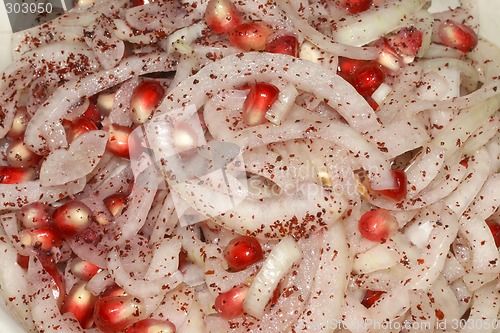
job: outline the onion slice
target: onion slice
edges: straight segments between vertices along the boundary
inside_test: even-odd
[[[284,238],[274,247],[264,263],[263,266],[255,278],[248,292],[248,295],[243,304],[245,312],[257,318],[262,318],[266,306],[268,302],[272,297],[274,291],[281,280],[289,272],[293,265],[302,258],[302,254],[297,244],[293,238],[289,236]]]

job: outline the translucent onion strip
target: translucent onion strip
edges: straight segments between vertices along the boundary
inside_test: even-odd
[[[344,228],[341,223],[337,223],[324,232],[319,265],[316,276],[312,292],[305,309],[302,313],[297,323],[292,330],[300,331],[301,327],[305,327],[306,331],[310,331],[310,324],[317,325],[319,330],[324,331],[329,324],[339,320],[342,313],[342,307],[344,303],[344,294],[346,290],[349,273],[351,270],[351,261],[348,250]]]
[[[230,55],[216,62],[207,65],[189,79],[183,82],[167,95],[158,109],[172,119],[180,121],[188,118],[192,115],[181,108],[190,105],[195,105],[197,111],[209,99],[210,93],[218,90],[238,87],[255,80],[268,81],[278,78],[288,81],[299,89],[313,93],[339,112],[353,128],[360,131],[374,129],[379,127],[375,113],[364,99],[356,92],[354,88],[333,71],[327,71],[319,65],[281,54],[247,52],[242,54]]]
[[[262,268],[256,276],[249,289],[247,297],[243,304],[245,312],[257,318],[262,318],[266,306],[268,302],[272,297],[274,291],[281,279],[287,275],[294,264],[298,262],[302,258],[302,254],[297,244],[293,238],[289,236],[282,239],[271,251],[263,264]]]

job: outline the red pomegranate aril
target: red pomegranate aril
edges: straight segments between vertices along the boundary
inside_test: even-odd
[[[36,173],[34,169],[28,168],[22,168],[6,166],[0,166],[0,184],[16,184],[36,179]]]
[[[175,325],[171,322],[167,320],[145,319],[134,324],[125,330],[125,333],[175,333],[176,329]]]
[[[21,224],[24,228],[28,229],[45,227],[49,225],[50,220],[51,216],[50,215],[48,206],[39,202],[35,202],[22,207],[16,214],[17,219]]]
[[[116,124],[111,124],[110,126],[105,128],[109,133],[108,144],[107,142],[106,150],[116,156],[121,158],[130,159],[129,145],[128,138],[133,129],[131,127],[123,126]]]
[[[46,251],[50,251],[53,247],[57,247],[61,246],[62,241],[58,234],[50,227],[41,227],[43,228],[32,229],[28,229],[22,230],[19,234],[19,238],[21,243],[27,246],[31,246],[35,249],[40,249]]]
[[[356,89],[361,95],[366,96],[371,96],[376,89],[384,82],[385,78],[385,74],[384,72],[377,63],[368,63],[361,67],[356,70],[353,76],[353,84]]]
[[[13,122],[11,128],[7,134],[6,135],[6,136],[14,139],[21,138],[23,135],[26,129],[27,125],[29,121],[29,116],[26,107],[19,107],[14,116]]]
[[[220,314],[223,319],[230,320],[242,315],[243,313],[243,303],[247,296],[248,292],[248,287],[244,286],[237,286],[224,293],[218,295],[215,301],[215,310]]]
[[[97,106],[92,101],[91,103],[90,101],[89,106],[86,111],[81,116],[89,119],[92,120],[95,124],[99,124],[102,120],[102,116],[101,112]]]
[[[275,38],[266,44],[265,51],[272,53],[283,54],[298,57],[299,49],[299,43],[297,37],[294,35],[283,35]]]
[[[381,242],[387,239],[394,234],[394,233],[398,228],[397,220],[390,212],[384,209],[376,209],[367,212],[362,215],[358,223],[358,228],[362,236],[367,239],[376,242]]]
[[[362,301],[361,300],[361,304],[367,308],[369,308],[386,292],[382,291],[367,290]]]
[[[25,256],[20,254],[17,254],[17,261],[16,261],[19,266],[25,270],[27,270],[29,267],[29,262],[30,258],[29,256]]]
[[[110,333],[121,332],[136,322],[140,321],[144,310],[144,305],[137,299],[131,296],[109,296],[107,297],[102,297],[96,302],[94,310],[94,322],[98,329],[105,333]]]
[[[217,34],[221,34],[228,33],[236,28],[242,21],[241,17],[233,3],[229,0],[210,0],[207,5],[204,17],[205,21],[207,25],[213,33]]]
[[[149,120],[155,108],[160,104],[163,99],[165,94],[165,90],[158,82],[150,80],[146,80],[148,81],[143,81],[135,88],[130,101],[130,106],[131,118],[134,123],[139,124],[145,123],[148,119]]]
[[[86,290],[87,282],[77,282],[72,288],[69,292],[66,298],[64,299],[61,311],[63,313],[72,313],[84,329],[90,328],[93,324],[93,313],[95,304],[98,298],[90,292]]]
[[[472,28],[466,25],[458,23],[452,20],[447,20],[442,22],[441,22],[438,28],[438,34],[442,42],[446,46],[451,47],[459,50],[463,52],[470,52],[476,47],[478,42],[478,38],[476,34],[472,29]]]
[[[371,7],[373,1],[371,0],[343,0],[342,3],[343,5],[349,13],[353,14],[357,14],[363,12],[367,10]]]
[[[238,26],[232,31],[229,34],[229,40],[232,45],[238,48],[243,51],[260,51],[265,49],[268,37],[271,35],[272,31],[265,23],[259,22],[250,22],[244,23]]]
[[[487,220],[486,223],[488,226],[493,236],[495,243],[497,247],[500,247],[500,223],[498,223],[492,220]]]
[[[87,132],[95,130],[99,130],[96,124],[91,119],[84,117],[80,117],[75,119],[71,122],[71,123],[67,131],[67,139],[70,143],[76,139],[79,136]]]
[[[363,66],[368,63],[368,62],[364,60],[352,59],[344,57],[339,56],[338,62],[337,73],[339,75],[349,82],[352,82],[353,76],[357,69]]]
[[[127,197],[125,194],[121,193],[115,193],[103,199],[103,201],[105,205],[110,212],[112,216],[115,216],[120,213],[126,202]]]
[[[263,253],[262,248],[259,242],[256,238],[247,236],[240,236],[231,240],[226,247],[224,251],[224,257],[227,262],[229,267],[231,271],[238,271],[242,270],[255,263],[263,259]]]
[[[76,258],[71,262],[70,271],[71,273],[77,277],[85,281],[88,281],[102,270],[101,268],[91,263],[80,258]]]
[[[6,151],[6,159],[10,166],[23,168],[32,167],[36,165],[40,161],[41,157],[33,152],[27,147],[22,139],[14,139],[9,145]]]
[[[72,200],[59,207],[54,211],[52,216],[55,230],[63,237],[72,237],[80,233],[90,225],[92,221],[92,210],[82,202],[77,200]]]
[[[389,43],[394,50],[403,56],[416,56],[419,51],[422,44],[423,36],[422,32],[414,27],[405,27],[400,29],[396,35],[388,39]]]
[[[393,177],[396,183],[396,188],[389,190],[374,190],[374,192],[382,195],[395,201],[400,201],[406,198],[407,192],[407,180],[406,173],[401,170],[392,170]]]
[[[265,117],[267,111],[273,103],[277,100],[279,93],[279,89],[272,84],[260,82],[252,86],[245,100],[242,113],[243,119],[248,125],[253,126],[265,123],[267,121]]]

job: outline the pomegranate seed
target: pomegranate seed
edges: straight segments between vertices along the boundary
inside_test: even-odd
[[[88,281],[102,270],[101,268],[91,263],[80,258],[75,258],[71,263],[70,270],[72,274],[81,279],[85,281]]]
[[[9,145],[6,152],[6,159],[10,166],[15,167],[20,167],[22,168],[35,166],[40,161],[41,157],[33,152],[27,147],[22,139],[14,139]]]
[[[108,151],[118,157],[129,159],[130,158],[128,138],[133,129],[131,127],[123,126],[116,124],[112,124],[104,130],[109,130],[109,137],[108,142],[106,147],[107,151]]]
[[[422,44],[423,35],[421,31],[416,29],[415,27],[405,27],[400,29],[396,35],[388,39],[390,46],[399,54],[403,56],[416,56]]]
[[[371,96],[376,89],[384,82],[385,78],[385,74],[378,64],[374,63],[368,63],[361,67],[356,70],[354,74],[353,79],[354,86],[359,93],[364,96]]]
[[[272,39],[266,46],[264,51],[272,53],[284,54],[296,57],[298,57],[299,49],[299,43],[297,37],[294,35],[283,35]]]
[[[0,184],[16,184],[36,179],[36,173],[34,169],[28,168],[21,168],[6,166],[0,166]]]
[[[478,42],[478,38],[475,32],[469,26],[462,24],[456,22],[451,20],[447,20],[439,24],[438,30],[438,34],[442,42],[446,46],[451,47],[459,50],[463,52],[470,52],[476,47]]]
[[[162,86],[158,82],[154,81],[143,81],[136,87],[132,95],[130,103],[131,118],[133,122],[137,124],[141,124],[149,120],[154,110],[160,103],[163,99],[165,92]]]
[[[407,192],[407,180],[405,172],[401,170],[391,170],[397,185],[395,189],[387,190],[383,190],[373,191],[396,201],[400,201],[406,198]]]
[[[31,229],[26,229],[19,232],[19,238],[21,243],[27,246],[33,247],[35,249],[40,249],[46,251],[50,251],[54,247],[59,247],[62,243],[61,239],[51,227],[41,227],[43,228]]]
[[[80,117],[75,119],[71,122],[69,127],[67,131],[67,138],[68,142],[71,142],[79,136],[87,132],[95,130],[99,130],[96,124],[90,119],[85,117]]]
[[[125,333],[175,333],[176,329],[175,325],[171,322],[166,320],[145,319],[134,324],[125,330]]]
[[[265,49],[267,40],[270,35],[271,35],[272,31],[268,26],[263,23],[259,22],[247,22],[249,23],[244,23],[238,26],[232,31],[229,34],[229,40],[232,45],[244,51],[260,51]]]
[[[231,240],[224,250],[224,257],[228,263],[229,267],[232,271],[239,271],[244,269],[256,262],[260,261],[263,257],[263,252],[259,241],[255,238],[247,236],[240,236]]]
[[[215,310],[220,314],[223,319],[229,320],[233,319],[243,314],[243,304],[246,297],[248,293],[248,287],[244,286],[239,286],[233,288],[226,292],[218,295],[215,301]]]
[[[100,295],[101,298],[106,297],[126,296],[128,296],[128,293],[122,288],[117,285],[113,285],[105,289]]]
[[[88,227],[92,220],[92,211],[83,202],[76,200],[72,200],[57,208],[53,213],[54,226],[57,232],[64,237],[72,237],[80,233]]]
[[[367,61],[348,58],[339,56],[338,63],[337,74],[339,75],[347,81],[352,83],[354,75],[357,69],[368,63]]]
[[[243,119],[248,125],[252,126],[262,124],[266,122],[265,114],[271,105],[278,99],[279,89],[275,86],[271,84],[262,82],[260,83],[256,83],[250,90],[245,100],[243,107]]]
[[[29,256],[25,256],[23,255],[17,254],[17,261],[16,261],[19,266],[25,270],[27,270],[29,266],[29,262],[30,258]]]
[[[145,5],[152,3],[153,3],[157,0],[131,0],[133,8],[134,7]]]
[[[492,220],[487,220],[486,222],[493,236],[495,243],[497,247],[500,247],[500,223],[498,223]]]
[[[235,29],[239,24],[240,26],[242,20],[241,17],[233,3],[229,0],[209,0],[205,13],[204,18],[207,25],[213,33],[218,34],[222,34],[227,33]]]
[[[121,332],[122,331],[129,326],[140,320],[140,317],[144,311],[144,307],[137,298],[130,296],[110,296],[101,298],[96,302],[94,312],[94,318],[95,324],[102,332],[107,333]]]
[[[45,227],[49,225],[50,217],[47,205],[37,202],[35,202],[22,207],[17,213],[17,220],[21,223],[24,228],[28,229]]]
[[[367,10],[371,7],[373,1],[371,0],[343,0],[343,4],[344,8],[350,13],[353,14],[357,14],[363,12]]]
[[[373,241],[377,242],[381,242],[389,237],[398,229],[398,225],[396,220],[394,216],[388,211],[384,209],[376,209],[367,212],[361,216],[358,224],[358,228],[362,236],[367,239]]]
[[[11,138],[17,139],[22,137],[26,129],[27,125],[29,121],[29,116],[26,107],[20,107],[15,113],[11,129],[9,131],[6,135]]]
[[[103,201],[105,205],[112,215],[113,216],[115,216],[120,213],[125,204],[127,197],[125,194],[121,193],[117,193],[109,196],[103,199]]]
[[[80,324],[82,328],[86,329],[91,327],[93,324],[93,316],[94,306],[98,298],[90,292],[86,290],[87,282],[77,282],[72,288],[65,299],[62,306],[61,313],[67,313],[69,312],[73,314]]]
[[[91,120],[96,124],[100,123],[102,119],[102,115],[98,107],[94,103],[90,102],[89,105],[89,106],[86,111],[82,114],[82,116]]]
[[[367,290],[361,303],[361,304],[367,308],[369,308],[386,292],[382,291]]]

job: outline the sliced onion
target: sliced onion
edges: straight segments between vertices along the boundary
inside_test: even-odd
[[[399,262],[400,258],[398,253],[386,242],[385,244],[379,244],[373,247],[366,252],[360,253],[355,256],[352,269],[354,274],[361,274],[370,273],[379,270],[389,268],[395,265]]]
[[[143,298],[153,297],[155,296],[162,295],[178,286],[182,281],[182,275],[178,270],[172,274],[167,273],[163,276],[154,280],[149,280],[142,277],[132,277],[129,272],[126,271],[122,265],[120,257],[120,250],[116,247],[109,252],[107,260],[107,267],[109,272],[114,279],[116,283],[130,294]]]
[[[338,42],[348,45],[359,46],[365,45],[400,27],[407,17],[411,17],[417,12],[426,4],[425,0],[405,0],[401,1],[396,1],[365,12],[351,17],[347,17],[341,24],[342,26],[338,27],[333,34],[333,39]]]
[[[338,111],[352,127],[360,131],[372,129],[379,127],[375,114],[366,101],[356,92],[352,86],[331,70],[326,72],[324,68],[316,64],[281,54],[260,53],[249,52],[241,54],[227,56],[219,61],[207,65],[188,80],[179,85],[166,97],[158,108],[171,119],[178,121],[188,119],[192,114],[181,109],[192,104],[198,109],[208,100],[208,92],[214,92],[220,89],[237,87],[256,79],[268,81],[278,78],[286,80],[303,90],[313,93],[319,97],[325,99],[330,106]]]
[[[368,47],[361,49],[355,48],[349,45],[356,45],[339,37],[339,33],[336,34],[333,39],[321,33],[314,28],[306,21],[299,16],[292,7],[289,0],[278,0],[277,2],[279,6],[286,14],[287,18],[291,20],[295,27],[300,32],[313,43],[322,49],[337,55],[343,56],[356,59],[366,59],[368,60],[377,58],[377,52],[375,48]]]
[[[249,289],[247,297],[243,304],[244,311],[249,314],[257,318],[262,318],[266,306],[268,302],[272,297],[273,293],[281,279],[288,274],[293,265],[301,259],[302,254],[299,248],[293,238],[289,236],[282,239],[272,250],[266,259],[261,269],[255,278]]]
[[[347,286],[348,277],[351,270],[351,262],[349,255],[344,228],[341,223],[337,223],[323,233],[323,241],[321,245],[320,260],[319,267],[316,273],[314,285],[311,294],[315,297],[310,297],[304,310],[294,328],[299,328],[302,323],[312,323],[319,325],[319,329],[323,330],[327,327],[328,323],[339,321],[342,313],[342,306],[344,303],[344,296]]]
[[[42,165],[40,173],[40,181],[42,185],[49,186],[62,185],[86,176],[95,168],[102,157],[108,140],[108,133],[104,131],[90,131],[79,136],[73,141],[68,150],[64,149],[58,149],[49,154]]]
[[[38,110],[36,114],[29,123],[26,131],[25,142],[33,151],[38,152],[48,149],[61,148],[66,147],[67,143],[65,133],[59,120],[63,118],[69,108],[73,105],[81,98],[87,96],[91,96],[101,91],[114,86],[134,76],[168,69],[173,67],[172,62],[166,54],[160,54],[156,56],[150,55],[131,57],[125,59],[115,68],[99,72],[62,85],[55,92],[43,106]],[[143,65],[146,61],[147,65]]]
[[[269,312],[265,312],[259,323],[258,329],[264,332],[271,333],[276,333],[285,332],[296,322],[306,305],[306,301],[310,296],[315,274],[319,266],[320,252],[323,234],[322,232],[318,232],[307,239],[302,239],[297,242],[302,254],[303,258],[301,262],[291,273],[287,275],[283,281],[282,292],[276,303],[272,306]]]

